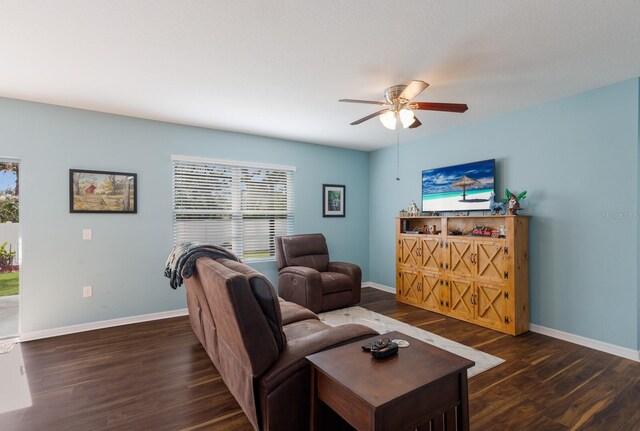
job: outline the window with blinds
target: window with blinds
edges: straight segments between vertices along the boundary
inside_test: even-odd
[[[275,236],[293,234],[293,207],[294,203],[293,184],[294,167],[262,165],[218,160],[197,159],[173,156],[173,233],[174,245],[184,241],[191,241],[222,245],[247,261],[273,258],[275,254]]]

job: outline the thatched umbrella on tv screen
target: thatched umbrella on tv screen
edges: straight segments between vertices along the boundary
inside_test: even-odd
[[[470,178],[466,176],[463,176],[457,180],[453,183],[451,185],[452,188],[462,188],[462,191],[463,197],[462,201],[466,201],[466,188],[473,185],[480,184],[480,181]]]

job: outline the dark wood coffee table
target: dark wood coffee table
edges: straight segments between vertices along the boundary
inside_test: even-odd
[[[377,360],[360,348],[367,341],[360,341],[311,355],[306,358],[312,363],[312,384],[311,429],[316,430],[322,427],[321,411],[325,404],[357,430],[413,430],[417,429],[436,430],[469,430],[467,378],[466,370],[476,364],[471,361],[398,332],[392,332],[381,336],[373,337],[368,341],[380,338],[403,339],[411,342],[409,347],[400,349],[398,355],[385,360]]]

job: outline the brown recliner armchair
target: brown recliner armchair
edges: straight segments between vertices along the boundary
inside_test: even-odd
[[[279,295],[284,299],[301,305],[316,313],[333,309],[351,306],[360,302],[361,294],[361,270],[359,266],[351,263],[343,262],[330,262],[328,250],[325,237],[321,233],[284,236],[278,236],[275,240],[277,265],[279,272]]]

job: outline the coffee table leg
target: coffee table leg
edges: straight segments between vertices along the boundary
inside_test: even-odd
[[[468,386],[467,371],[463,370],[459,375],[460,387],[460,406],[458,410],[457,421],[458,426],[458,430],[465,431],[469,431],[469,418],[468,395]]]
[[[456,412],[457,408],[453,408],[446,411],[444,415],[445,421],[445,427],[446,431],[456,431],[457,423]]]
[[[444,420],[443,416],[436,416],[432,421],[432,428],[439,431],[442,430],[444,431]]]
[[[316,376],[317,372],[315,367],[311,365],[311,390],[310,397],[311,395],[310,414],[310,431],[316,431],[320,429],[319,425],[319,408],[317,395],[316,380]]]

